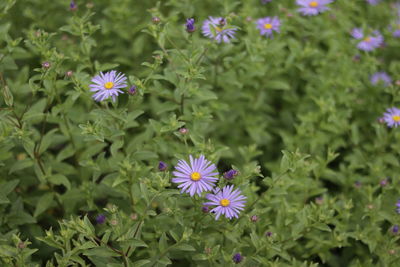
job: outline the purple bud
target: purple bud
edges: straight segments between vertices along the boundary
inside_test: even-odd
[[[323,204],[323,197],[321,196],[318,197],[317,196],[315,200],[316,204],[321,205]]]
[[[356,181],[354,184],[354,185],[356,188],[360,188],[362,185],[360,181]]]
[[[208,206],[203,206],[202,208],[202,212],[205,213],[209,213],[210,210]]]
[[[195,20],[192,18],[188,18],[186,21],[185,27],[186,25],[186,30],[188,33],[192,33],[196,30],[195,25],[194,26]]]
[[[238,171],[233,169],[232,169],[228,171],[223,174],[224,178],[228,180],[232,180],[234,177],[238,175]]]
[[[48,61],[42,63],[42,67],[47,69],[50,68],[51,65],[50,62],[46,62]]]
[[[237,264],[241,262],[243,259],[242,255],[240,253],[236,253],[232,258],[233,262]]]
[[[226,24],[226,19],[225,18],[221,18],[219,21],[219,26],[225,26]]]
[[[167,164],[161,161],[159,161],[158,168],[160,171],[164,171],[168,168]]]
[[[159,17],[154,17],[153,16],[152,21],[154,24],[159,24],[161,20],[160,19]]]
[[[103,214],[99,214],[96,218],[96,219],[97,224],[103,224],[105,222],[106,218],[107,217]]]
[[[258,217],[257,215],[252,215],[250,219],[252,223],[253,222],[257,222],[259,218]]]
[[[71,0],[70,5],[70,10],[72,11],[76,11],[77,10],[77,6],[75,2],[76,1]]]
[[[264,234],[268,237],[271,237],[273,233],[269,231]]]
[[[273,0],[261,0],[262,5],[263,4],[266,4],[272,1]]]
[[[129,94],[131,95],[135,95],[137,91],[137,88],[134,84],[133,87],[132,85],[128,91]]]
[[[385,186],[389,183],[388,179],[384,178],[386,179],[381,180],[380,183],[381,186]]]
[[[398,225],[394,225],[392,228],[392,233],[397,234],[399,230],[399,226]]]
[[[181,134],[187,134],[189,130],[188,129],[183,127],[184,128],[180,128],[179,131]]]
[[[26,247],[26,243],[22,242],[19,242],[18,244],[18,248],[21,249],[27,248]]]

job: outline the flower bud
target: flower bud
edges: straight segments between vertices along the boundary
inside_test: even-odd
[[[188,18],[186,21],[185,27],[186,25],[186,30],[188,33],[192,33],[196,30],[195,25],[194,26],[195,20],[192,18]]]
[[[42,63],[42,67],[46,69],[50,68],[51,65],[50,62],[46,62],[48,61]]]
[[[240,253],[236,253],[232,258],[233,262],[237,264],[241,262],[242,262],[243,258],[243,257]]]
[[[167,170],[168,166],[167,164],[161,161],[159,161],[158,167],[159,171],[163,171]]]
[[[133,95],[135,95],[137,91],[137,87],[134,85],[130,87],[128,91],[128,94]]]
[[[161,21],[159,17],[154,17],[153,16],[152,21],[154,24],[159,24]]]
[[[232,169],[228,171],[223,174],[224,178],[228,180],[232,180],[234,177],[238,175],[238,171],[233,169]]]

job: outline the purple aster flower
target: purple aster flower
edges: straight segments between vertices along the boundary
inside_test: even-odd
[[[195,25],[194,26],[195,20],[192,18],[188,18],[186,21],[185,27],[186,25],[186,30],[188,33],[192,33],[196,30]]]
[[[124,74],[111,71],[104,74],[100,71],[100,75],[95,76],[92,80],[93,84],[90,85],[90,91],[97,92],[92,96],[95,101],[103,101],[111,97],[114,102],[116,101],[116,96],[124,92],[119,89],[125,88],[127,86],[126,82],[126,78]]]
[[[278,34],[280,31],[280,22],[279,18],[275,16],[276,17],[266,17],[258,19],[256,23],[257,23],[257,27],[260,31],[260,34],[272,38],[273,36],[273,31],[277,32]]]
[[[241,262],[242,262],[243,258],[243,256],[239,253],[235,253],[237,254],[234,254],[232,258],[233,262],[237,264]]]
[[[370,82],[374,85],[376,85],[381,82],[386,86],[388,86],[392,83],[392,79],[391,78],[387,73],[382,71],[383,72],[377,72],[373,74],[370,78]]]
[[[232,180],[235,176],[237,176],[239,172],[237,170],[233,169],[232,169],[228,171],[223,174],[224,178],[228,180]]]
[[[388,108],[386,113],[384,113],[382,120],[386,123],[388,127],[392,128],[393,127],[397,128],[400,124],[400,109],[394,107],[392,108]],[[400,205],[400,202],[397,203]],[[400,209],[399,210],[400,212]]]
[[[366,0],[367,3],[371,5],[376,5],[382,0]]]
[[[160,161],[158,165],[158,169],[161,171],[165,171],[168,167],[169,166],[165,163],[161,161]]]
[[[316,15],[330,9],[325,5],[332,3],[334,1],[332,0],[296,0],[297,5],[302,6],[298,10],[301,14],[307,16],[311,16]]]
[[[223,42],[228,43],[230,42],[230,39],[233,39],[237,28],[228,26],[225,19],[220,17],[216,18],[210,16],[207,20],[205,20],[202,27],[202,31],[203,35],[210,38],[215,40],[219,43]]]
[[[182,188],[182,193],[187,192],[192,196],[197,193],[199,196],[204,191],[209,191],[213,189],[215,182],[219,179],[213,176],[219,175],[216,170],[216,166],[209,161],[201,154],[199,158],[195,159],[190,155],[190,166],[185,160],[179,160],[177,166],[175,167],[176,171],[172,172],[175,177],[172,180],[173,183],[180,183],[177,188]]]
[[[238,218],[238,214],[243,209],[246,197],[244,197],[239,189],[233,190],[233,185],[229,186],[229,185],[223,188],[222,190],[219,188],[214,189],[214,194],[206,194],[206,198],[211,201],[203,204],[209,206],[217,206],[210,211],[216,213],[216,220],[218,220],[221,215],[225,215],[228,219],[232,219],[234,217]]]
[[[96,219],[97,224],[103,224],[105,222],[106,218],[107,217],[103,214],[99,214],[96,218]]]
[[[374,31],[371,35],[365,36],[361,28],[354,28],[351,33],[352,37],[358,40],[363,40],[358,43],[357,48],[364,51],[371,51],[379,47],[383,44],[383,37],[380,33],[379,31]]]

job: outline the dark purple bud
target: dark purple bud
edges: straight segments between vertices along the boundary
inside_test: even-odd
[[[232,180],[234,177],[238,175],[238,171],[233,169],[232,169],[228,171],[223,174],[224,178],[228,180]]]
[[[257,215],[252,215],[250,219],[252,223],[253,222],[257,222],[259,218],[258,217]]]
[[[186,21],[185,27],[186,25],[186,30],[188,33],[192,33],[196,30],[195,25],[194,26],[195,20],[192,18],[188,18]]]
[[[167,164],[161,161],[159,161],[158,168],[160,171],[164,171],[168,168]]]
[[[183,127],[184,128],[180,128],[179,131],[181,134],[187,134],[189,130],[188,129]]]
[[[72,11],[76,11],[77,9],[78,8],[76,3],[74,3],[76,2],[72,0],[70,3],[70,10]]]
[[[232,258],[233,262],[237,264],[241,262],[242,262],[243,258],[243,257],[240,253],[236,253]]]
[[[42,63],[42,67],[46,69],[50,68],[51,65],[50,62],[46,62],[48,61]]]
[[[210,209],[208,206],[203,206],[202,208],[202,212],[205,213],[209,213]]]
[[[128,91],[129,94],[131,95],[135,95],[137,91],[137,88],[134,84],[133,87],[132,85]]]
[[[261,0],[262,5],[263,4],[266,4],[272,1],[273,0]]]
[[[361,55],[358,54],[354,56],[353,59],[354,62],[359,62],[361,58]]]
[[[154,17],[153,16],[152,21],[154,24],[159,24],[161,20],[160,19],[159,17]]]
[[[219,26],[225,26],[226,24],[226,19],[225,18],[221,18],[219,21]]]
[[[106,218],[107,217],[103,214],[99,214],[96,218],[96,219],[97,224],[103,224],[105,222]]]
[[[268,237],[270,237],[274,234],[273,233],[269,231],[264,234]]]
[[[392,228],[392,233],[397,234],[399,231],[399,226],[398,225],[394,225]]]
[[[360,188],[362,185],[360,181],[356,181],[354,184],[354,185],[356,188]]]

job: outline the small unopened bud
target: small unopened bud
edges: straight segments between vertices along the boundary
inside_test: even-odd
[[[399,231],[399,225],[395,225],[391,228],[393,229],[391,230],[393,234],[397,234]]]
[[[90,2],[86,4],[86,6],[89,10],[90,9],[94,7],[94,3],[92,2]]]
[[[132,213],[130,216],[130,219],[133,220],[137,220],[138,216],[136,213]]]
[[[233,262],[237,264],[241,262],[242,262],[243,258],[243,257],[240,253],[236,253],[232,258]]]
[[[207,247],[204,249],[204,253],[208,255],[211,254],[212,250],[211,248]]]
[[[110,224],[114,226],[118,224],[118,221],[114,219],[110,221]]]
[[[183,127],[179,129],[179,132],[184,135],[185,134],[187,134],[189,130],[186,128]]]
[[[395,83],[397,86],[400,86],[400,80],[396,80]]]
[[[322,196],[318,196],[320,197],[316,197],[315,200],[316,204],[321,205],[323,204],[323,200],[324,200]]]
[[[128,93],[128,94],[133,95],[135,95],[137,91],[137,87],[134,85],[133,85],[129,88]]]
[[[355,187],[357,188],[361,188],[362,184],[360,181],[356,181],[354,184]]]
[[[252,223],[253,222],[257,222],[259,218],[258,217],[257,215],[252,215],[250,219]]]
[[[46,62],[48,61],[42,63],[42,67],[46,69],[50,68],[51,65],[50,62]]]
[[[18,248],[21,249],[22,249],[26,248],[26,244],[23,242],[19,242],[18,244]]]
[[[232,180],[234,177],[238,175],[238,171],[233,169],[232,169],[228,171],[223,174],[224,178],[228,180]]]
[[[226,24],[226,19],[225,18],[221,18],[219,21],[219,25],[221,26],[225,26]]]
[[[394,249],[390,249],[392,250],[389,250],[389,254],[394,255],[396,253]]]
[[[76,11],[78,8],[77,3],[76,5],[75,1],[72,0],[70,3],[70,10],[72,11]]]
[[[159,17],[154,17],[153,16],[152,21],[154,24],[159,24],[161,21]]]
[[[186,30],[188,33],[192,33],[196,30],[195,25],[194,26],[195,20],[192,18],[188,18],[186,21],[185,27],[186,25]]]
[[[106,218],[107,217],[103,214],[99,214],[96,218],[96,219],[97,224],[103,224],[105,222]]]
[[[168,166],[167,164],[161,161],[159,161],[158,168],[160,171],[164,171],[167,170]]]
[[[383,178],[380,182],[380,185],[383,187],[387,185],[389,182],[389,181],[386,177],[384,180]]]
[[[203,206],[202,208],[202,212],[205,213],[209,213],[210,209],[208,206]]]
[[[273,233],[269,231],[265,233],[265,236],[270,237],[274,234]]]
[[[66,72],[65,75],[65,76],[69,78],[72,77],[73,73],[74,72],[70,70]]]

